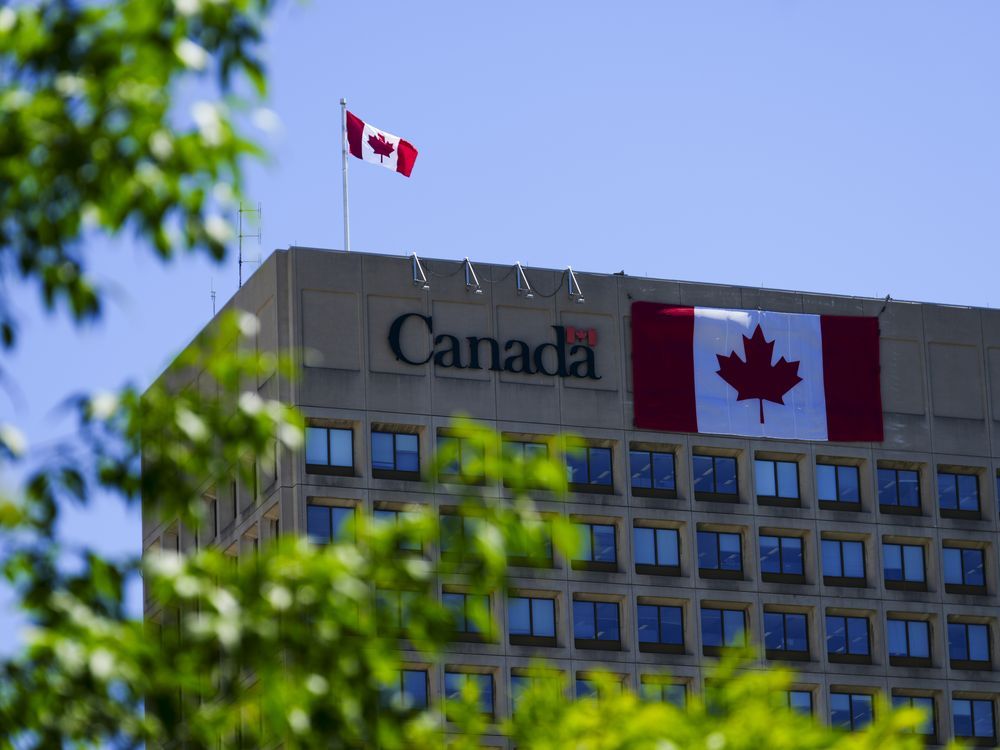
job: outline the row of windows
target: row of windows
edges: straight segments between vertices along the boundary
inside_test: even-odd
[[[420,479],[419,437],[414,432],[371,431],[371,468],[374,477]],[[308,426],[306,444],[306,462],[308,471],[319,473],[352,474],[355,470],[352,428]],[[678,496],[674,452],[633,447],[629,452],[630,485],[633,494],[669,497]],[[695,499],[733,501],[740,497],[736,456],[694,454],[691,461]],[[976,468],[961,470],[937,470],[938,507],[943,517],[981,518],[980,477]],[[816,463],[817,497],[822,508],[859,511],[861,504],[859,466],[853,463]],[[878,503],[884,512],[920,513],[922,492],[919,469],[880,464],[876,471]],[[754,460],[755,494],[764,503],[797,506],[800,499],[799,461],[758,458]],[[597,491],[612,490],[612,447],[588,444],[566,456],[567,474],[571,489]],[[481,466],[482,455],[471,442],[449,435],[438,436],[438,449],[447,449],[455,460],[444,470],[446,474],[457,474],[464,468]],[[548,445],[542,442],[505,440],[504,451],[525,460],[548,454]],[[1000,475],[997,476],[997,492],[1000,497]]]
[[[558,602],[553,596],[520,592],[507,598],[507,636],[511,645],[558,646]],[[622,650],[621,602],[588,598],[587,594],[577,594],[572,600],[572,629],[574,646],[579,649]],[[642,652],[687,653],[683,603],[666,604],[641,596],[636,601],[635,617],[638,648]],[[826,658],[832,663],[873,663],[872,622],[868,614],[828,610],[824,620]],[[809,612],[798,608],[774,609],[765,604],[762,622],[765,653],[769,659],[810,660]],[[932,666],[932,622],[920,613],[888,615],[885,628],[888,663],[894,666]],[[990,625],[981,621],[952,619],[947,622],[946,630],[949,664],[956,669],[974,670],[991,669],[992,655]],[[701,605],[700,616],[702,645],[705,655],[718,655],[724,647],[747,645],[748,613],[744,606]],[[485,642],[494,639],[490,632],[490,599],[488,595],[444,590],[441,601],[451,614],[453,639]],[[404,591],[379,590],[375,599],[381,622],[389,633],[402,630],[407,622],[409,607],[415,595]]]
[[[681,536],[678,528],[635,526],[633,530],[633,551],[636,573],[672,576],[681,575]],[[739,531],[700,530],[696,531],[697,565],[701,577],[743,579],[744,573],[743,534]],[[806,584],[804,537],[773,532],[759,534],[760,573],[763,581]],[[915,542],[882,542],[883,579],[886,589],[926,590],[928,586],[926,558],[929,545]],[[829,585],[863,587],[867,585],[864,541],[825,537],[820,540],[820,559],[824,583]],[[940,549],[945,590],[950,593],[986,594],[985,548],[953,545],[945,542]],[[616,525],[612,523],[578,523],[580,541],[576,556],[571,562],[574,569],[617,571],[619,562]],[[315,543],[325,543],[338,538],[353,517],[354,508],[310,504],[307,508],[307,530],[309,539]],[[442,548],[445,554],[459,536],[473,533],[476,518],[444,514],[442,518]],[[397,523],[406,510],[375,509],[374,520],[385,523]],[[419,553],[419,546],[412,542],[403,542],[403,548]]]
[[[986,696],[968,697],[954,695],[951,702],[954,737],[977,741],[992,741],[996,739],[995,718],[995,698]],[[853,731],[864,729],[874,718],[874,692],[853,692],[833,689],[829,694],[829,717],[832,727]],[[459,671],[454,668],[444,671],[444,698],[451,700],[461,700],[466,690],[473,689],[481,712],[492,718],[496,716],[496,702],[495,677],[493,672]],[[398,710],[422,710],[429,706],[430,691],[428,673],[425,669],[400,669],[398,682],[383,691],[383,703]],[[687,700],[687,685],[652,676],[641,676],[639,696],[644,700],[669,702],[684,708]],[[936,699],[933,694],[906,694],[893,692],[892,705],[921,708],[926,718],[917,731],[928,737],[938,737],[938,727]],[[536,674],[511,671],[510,690],[512,708],[515,712],[524,692],[539,680],[557,681],[561,677],[550,673]],[[814,690],[800,688],[786,691],[787,704],[792,710],[813,714]],[[580,698],[600,698],[602,685],[587,673],[578,673],[575,679],[575,695]],[[624,680],[611,681],[611,689],[624,689]]]

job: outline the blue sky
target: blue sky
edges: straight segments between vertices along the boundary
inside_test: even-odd
[[[284,124],[269,141],[270,162],[250,168],[247,198],[264,206],[262,254],[294,244],[340,248],[342,240],[338,98],[345,95],[358,116],[413,143],[421,152],[410,180],[355,160],[351,161],[352,246],[355,250],[510,263],[718,282],[975,305],[1000,305],[995,273],[1000,217],[1000,44],[1000,5],[994,2],[740,0],[671,2],[335,3],[284,3],[271,24],[266,54],[272,81],[270,105]],[[79,330],[40,314],[30,295],[13,294],[26,319],[20,346],[6,361],[14,385],[0,391],[0,419],[20,424],[34,445],[45,446],[68,429],[56,406],[70,393],[112,388],[128,380],[145,384],[211,316],[210,286],[224,302],[236,288],[235,258],[218,267],[198,258],[163,266],[130,240],[94,244],[93,269],[114,294],[102,324]],[[65,532],[113,552],[139,550],[138,514],[105,502],[67,517]]]

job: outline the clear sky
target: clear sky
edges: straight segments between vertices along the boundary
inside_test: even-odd
[[[951,2],[920,0],[765,0],[638,2],[562,2],[338,3],[316,0],[308,5],[286,1],[274,18],[266,51],[272,86],[270,105],[284,125],[270,140],[271,164],[251,168],[247,196],[264,207],[262,254],[294,244],[342,247],[339,97],[361,118],[410,141],[421,151],[410,179],[351,160],[352,245],[355,250],[555,267],[662,277],[975,305],[1000,305],[997,277],[1000,212],[1000,4],[990,0]],[[234,257],[221,266],[190,258],[164,268],[144,249],[123,241],[93,246],[94,270],[115,293],[104,322],[82,332],[40,316],[30,296],[13,295],[26,318],[20,347],[5,363],[13,384],[0,389],[0,419],[17,422],[38,447],[66,432],[56,406],[69,393],[111,388],[129,380],[145,385],[211,316],[211,285],[224,302],[238,282]],[[70,515],[65,531],[112,551],[139,550],[139,517],[107,504]]]

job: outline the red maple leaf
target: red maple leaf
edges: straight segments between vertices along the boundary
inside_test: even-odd
[[[750,339],[743,335],[744,349],[746,361],[741,360],[734,351],[728,356],[717,355],[720,367],[717,374],[738,391],[737,400],[759,399],[760,405],[760,423],[764,424],[763,399],[779,404],[783,404],[783,396],[803,379],[798,375],[799,361],[789,362],[783,357],[772,365],[774,341],[766,341],[759,323]]]
[[[392,155],[394,148],[393,144],[388,142],[382,133],[368,136],[368,143],[375,153],[380,156],[380,164],[384,157],[388,157]]]

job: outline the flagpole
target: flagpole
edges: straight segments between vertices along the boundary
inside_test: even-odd
[[[344,220],[344,251],[350,252],[349,206],[348,195],[348,150],[346,98],[340,98],[341,107],[342,143],[343,204]]]

